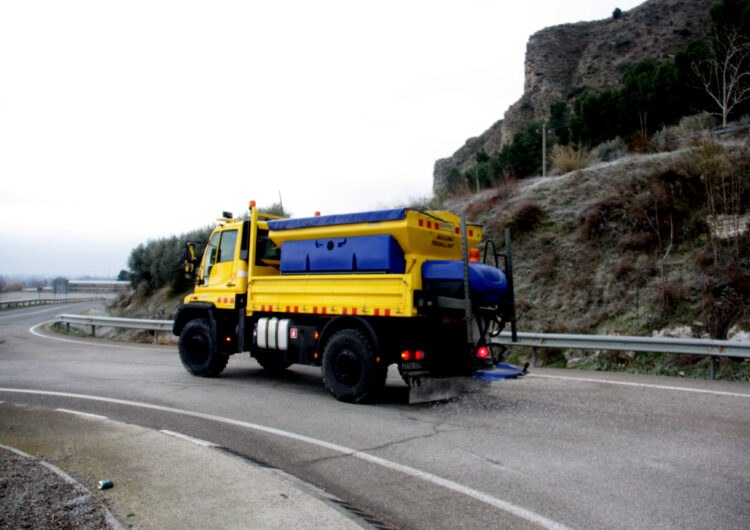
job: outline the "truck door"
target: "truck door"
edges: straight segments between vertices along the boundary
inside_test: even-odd
[[[214,233],[208,244],[205,255],[205,281],[204,285],[208,287],[225,287],[234,288],[234,281],[233,274],[238,236],[238,232],[235,228]]]

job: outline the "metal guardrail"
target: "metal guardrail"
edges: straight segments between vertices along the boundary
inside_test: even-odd
[[[96,327],[110,327],[149,330],[154,331],[154,343],[158,343],[159,331],[167,331],[171,332],[173,325],[173,320],[167,320],[135,319],[100,316],[96,316],[69,314],[61,314],[54,318],[57,326],[65,322],[69,332],[70,324],[79,325],[91,326],[91,336],[95,336]]]
[[[726,127],[719,127],[711,130],[711,134],[715,136],[721,136],[740,132],[746,130],[750,130],[750,124],[746,123],[730,125]]]
[[[489,341],[495,344],[533,347],[534,365],[536,360],[536,348],[574,349],[593,350],[628,351],[675,354],[701,355],[711,357],[711,378],[715,379],[716,367],[716,358],[721,357],[730,357],[750,359],[750,342],[744,342],[708,339],[622,336],[594,335],[551,334],[519,332],[517,341],[513,343],[510,332],[504,332]]]
[[[0,301],[0,309],[6,308],[25,307],[35,306],[39,305],[58,304],[69,303],[88,302],[104,300],[106,298],[99,297],[94,298],[75,298],[53,299],[27,299],[8,301]]]
[[[504,332],[489,341],[494,344],[532,347],[534,351],[534,365],[536,348],[574,349],[592,350],[630,351],[657,353],[699,355],[711,357],[711,379],[715,378],[716,362],[717,357],[730,357],[750,359],[750,342],[744,342],[708,339],[595,335],[552,334],[524,332],[517,332],[517,341],[513,342],[511,332]],[[115,327],[135,329],[151,330],[155,332],[155,343],[158,343],[158,331],[172,331],[173,320],[136,319],[68,314],[61,314],[54,319],[59,323],[91,326],[91,333],[94,337],[96,327]]]

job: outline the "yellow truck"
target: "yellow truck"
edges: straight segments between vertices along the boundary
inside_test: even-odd
[[[197,259],[195,242],[185,243],[185,272],[195,276],[195,287],[176,313],[172,332],[179,337],[179,355],[187,371],[196,376],[216,377],[225,369],[230,355],[247,351],[266,370],[283,370],[293,364],[321,366],[325,387],[339,400],[356,403],[371,399],[384,385],[388,367],[394,363],[410,389],[410,403],[450,397],[478,370],[496,366],[504,353],[487,341],[509,322],[515,328],[509,234],[506,230],[506,255],[498,255],[493,242],[482,243],[482,228],[445,211],[420,211],[406,208],[292,219],[260,213],[251,201],[249,218],[235,219],[226,211],[206,244],[202,259]],[[479,263],[480,244],[484,245],[484,260],[493,264]],[[504,271],[499,268],[498,261],[504,261]]]

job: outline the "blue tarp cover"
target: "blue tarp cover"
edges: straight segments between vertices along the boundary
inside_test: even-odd
[[[471,288],[487,298],[487,300],[494,301],[506,293],[508,285],[505,275],[501,270],[486,264],[471,262],[469,266],[469,278]],[[424,263],[422,267],[422,276],[424,280],[447,280],[464,281],[463,262],[459,260],[432,260]]]
[[[273,220],[268,221],[269,230],[284,230],[327,226],[358,223],[369,223],[404,219],[406,215],[406,208],[382,210],[375,211],[310,217],[306,218]]]
[[[499,381],[503,379],[514,378],[525,375],[527,374],[523,369],[504,363],[499,363],[494,370],[480,370],[475,373],[475,378],[490,381]]]

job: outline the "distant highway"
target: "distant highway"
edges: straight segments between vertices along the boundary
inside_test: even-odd
[[[406,404],[407,388],[392,371],[385,394],[376,405],[349,405],[335,401],[324,388],[318,369],[297,366],[280,376],[267,375],[247,354],[232,359],[222,378],[206,379],[190,377],[181,366],[174,347],[115,343],[50,334],[37,325],[60,312],[81,312],[85,305],[34,307],[0,312],[0,401],[74,409],[148,427],[176,431],[223,446],[254,459],[276,466],[345,500],[391,527],[413,528],[748,528],[750,513],[750,384],[588,372],[537,369],[524,379],[494,383],[487,394],[469,395],[453,402],[410,406]]]
[[[17,291],[19,292],[6,292],[0,293],[0,302],[24,300],[50,299],[59,300],[73,300],[84,298],[102,297],[105,298],[114,298],[118,294],[109,292],[77,292],[65,294],[58,294],[47,292]]]

